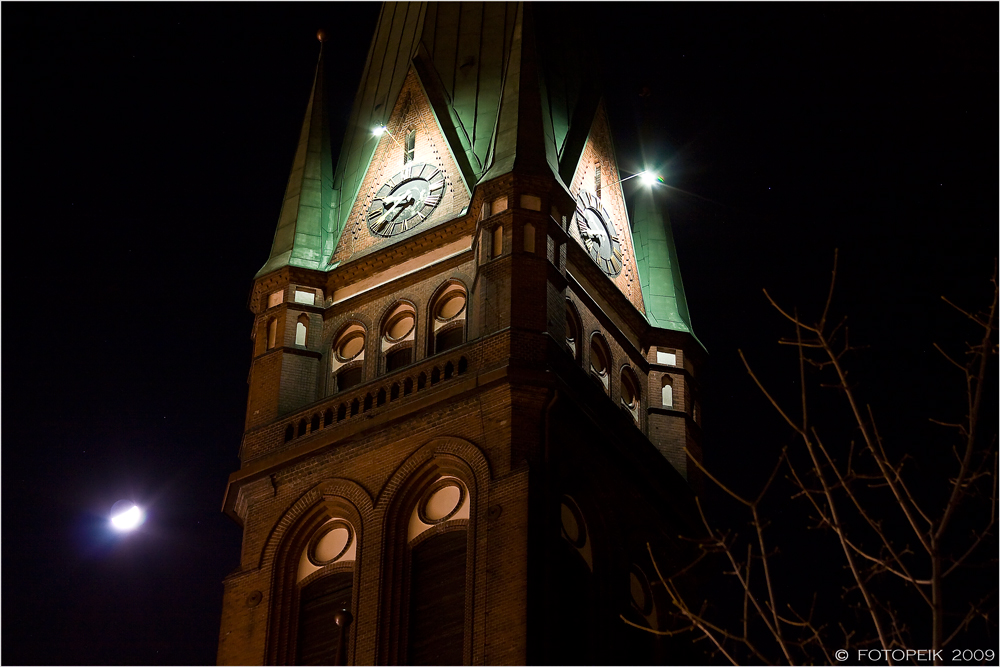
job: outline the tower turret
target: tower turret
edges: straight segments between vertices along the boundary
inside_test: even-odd
[[[606,112],[599,98],[568,74],[580,65],[546,42],[555,31],[544,11],[519,3],[385,3],[334,169],[330,169],[321,57],[270,257],[253,282],[255,337],[241,467],[230,476],[223,509],[245,529],[240,566],[226,579],[219,663],[401,664],[642,662],[656,659],[657,642],[620,622],[620,615],[659,629],[663,619],[646,542],[673,558],[687,547],[676,538],[694,516],[683,448],[701,440],[690,400],[704,355],[693,336],[668,232],[657,232],[656,209],[639,208],[633,235]]]

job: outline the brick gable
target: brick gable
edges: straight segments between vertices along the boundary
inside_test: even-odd
[[[596,114],[575,174],[570,185],[570,191],[575,197],[584,191],[596,196],[596,169],[600,166],[602,183],[600,202],[611,215],[618,231],[624,259],[621,272],[616,276],[610,278],[621,291],[640,312],[645,313],[638,274],[630,225],[621,187],[618,183],[619,173],[611,140],[610,130],[604,105],[600,104]],[[570,233],[579,244],[583,245],[576,223],[570,225]]]
[[[433,226],[455,218],[470,204],[469,189],[463,180],[452,153],[442,134],[415,70],[411,67],[386,125],[388,132],[382,135],[361,185],[352,210],[331,261],[332,266],[399,242]],[[408,164],[430,164],[445,173],[446,191],[441,201],[426,220],[402,233],[388,238],[375,235],[368,229],[367,212],[378,191],[385,182],[404,168],[405,138],[410,131],[416,131],[413,159]]]

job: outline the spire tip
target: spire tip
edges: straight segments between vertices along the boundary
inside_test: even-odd
[[[316,34],[316,36],[319,42],[322,43],[326,40],[326,35],[325,30],[321,29],[319,29]]]

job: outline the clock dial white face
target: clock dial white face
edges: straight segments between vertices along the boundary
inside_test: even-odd
[[[618,233],[607,210],[600,205],[601,201],[584,191],[578,198],[575,218],[578,230],[585,247],[592,258],[604,272],[610,276],[616,276],[621,272],[624,261],[622,248]]]
[[[389,179],[378,191],[367,211],[367,222],[370,232],[375,236],[390,237],[413,228],[428,218],[434,209],[441,201],[445,191],[446,185],[444,172],[429,164],[411,164]]]

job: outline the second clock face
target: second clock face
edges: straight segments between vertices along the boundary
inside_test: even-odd
[[[393,176],[379,189],[367,211],[367,222],[370,232],[375,236],[390,237],[403,232],[416,226],[427,219],[442,199],[446,185],[444,172],[431,165],[418,163],[409,165]]]
[[[578,198],[575,218],[578,230],[585,247],[592,258],[604,272],[610,276],[616,276],[621,272],[623,264],[623,252],[619,236],[608,211],[601,206],[600,200],[583,191]]]

